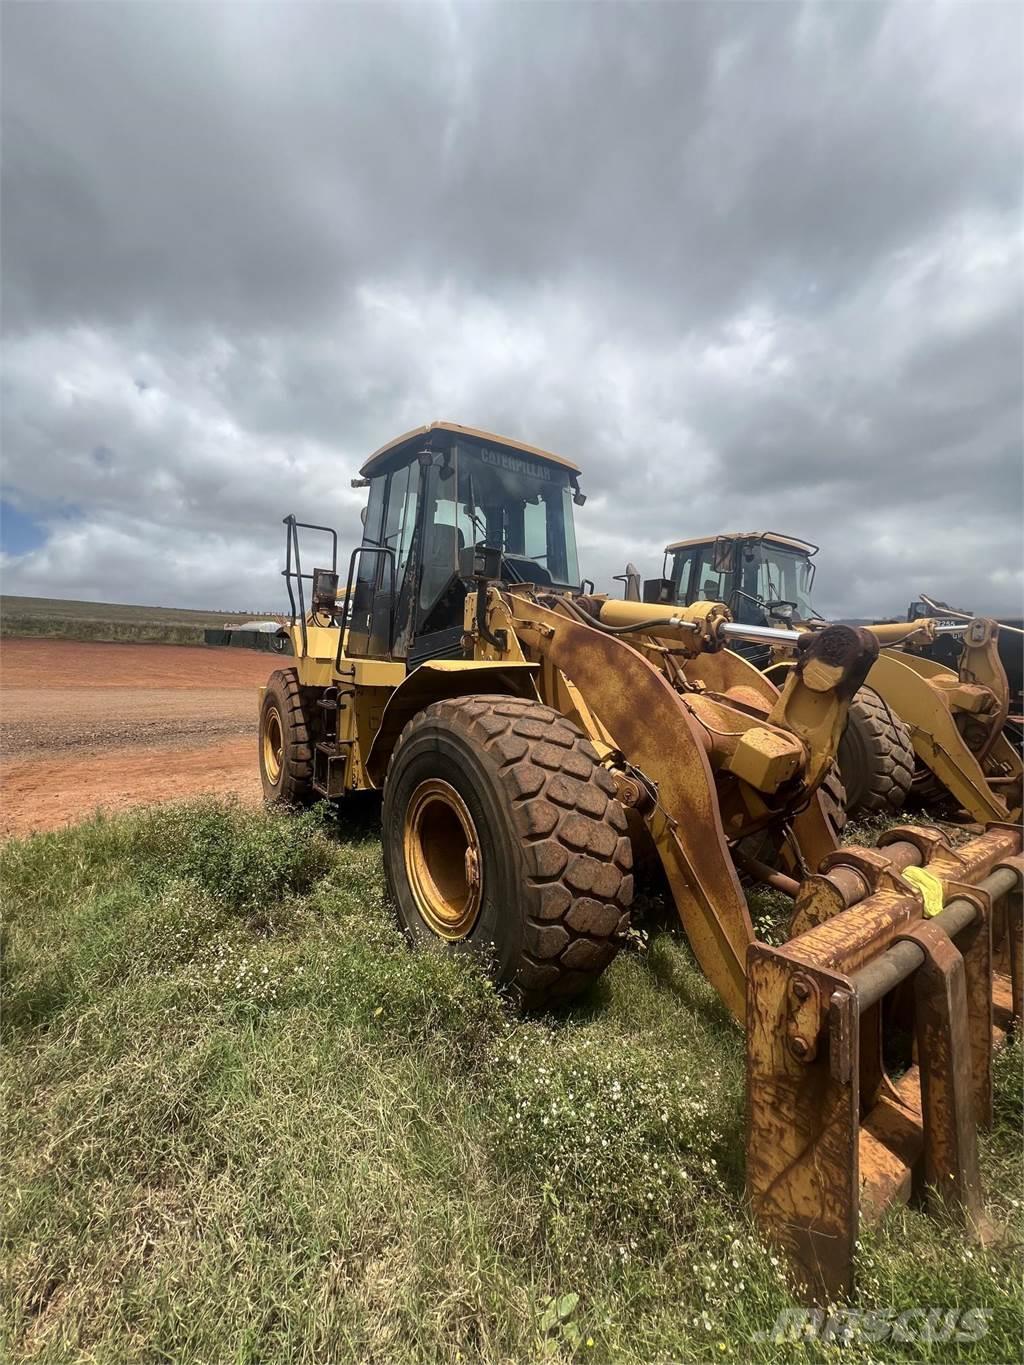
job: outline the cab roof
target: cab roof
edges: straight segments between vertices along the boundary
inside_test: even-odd
[[[581,472],[578,466],[562,457],[528,444],[485,431],[446,421],[436,421],[405,433],[395,438],[379,448],[365,461],[359,472],[362,477],[371,477],[389,458],[404,452],[403,447],[417,445],[431,432],[442,431],[464,436],[490,445],[508,448],[524,452],[538,459],[549,462],[576,474]]]
[[[712,544],[717,540],[750,540],[763,541],[812,556],[817,553],[819,547],[803,540],[771,531],[746,531],[748,532],[727,533],[713,537],[696,537],[671,543],[666,548],[666,553],[704,544]]]

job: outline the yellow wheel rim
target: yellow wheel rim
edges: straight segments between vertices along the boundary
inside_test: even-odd
[[[413,793],[406,812],[403,831],[403,848],[407,877],[420,914],[427,925],[442,938],[456,940],[466,937],[475,925],[480,912],[482,883],[479,839],[468,808],[455,788],[442,779],[431,779],[420,784]]]
[[[265,715],[262,746],[264,769],[268,779],[272,785],[278,782],[282,768],[284,743],[282,724],[280,714],[276,707],[270,707]]]

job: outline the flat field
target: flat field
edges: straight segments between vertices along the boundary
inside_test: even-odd
[[[181,799],[197,793],[236,794],[250,802],[260,798],[256,753],[257,688],[279,664],[275,656],[248,650],[151,644],[115,644],[72,640],[7,638],[0,647],[0,834],[27,834],[85,818],[98,807],[110,812],[134,805]]]
[[[202,645],[204,630],[267,616],[266,612],[245,613],[129,605],[6,595],[0,598],[0,635],[110,641],[154,642]]]

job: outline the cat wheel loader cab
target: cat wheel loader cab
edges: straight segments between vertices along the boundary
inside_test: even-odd
[[[334,532],[288,516],[285,577],[291,599],[293,660],[260,691],[259,761],[266,798],[291,805],[324,798],[340,804],[356,791],[381,790],[383,860],[391,898],[410,945],[481,955],[501,984],[529,1008],[569,999],[594,980],[620,949],[629,922],[634,844],[655,850],[692,952],[728,1010],[748,1031],[751,1191],[765,1230],[788,1248],[802,1280],[830,1292],[851,1273],[857,1209],[845,1204],[839,1250],[824,1266],[813,1237],[794,1240],[788,1229],[837,1223],[832,1194],[801,1169],[799,1154],[841,1106],[849,1143],[858,1142],[857,1088],[880,1056],[831,1041],[827,990],[847,989],[845,1029],[863,1000],[858,972],[884,959],[899,937],[921,930],[926,894],[940,905],[1021,852],[1014,831],[943,863],[911,885],[899,869],[937,857],[935,842],[912,830],[896,854],[839,849],[823,795],[851,701],[879,654],[874,636],[842,625],[800,632],[774,626],[771,639],[794,650],[794,664],[778,687],[727,646],[757,638],[764,628],[736,622],[721,601],[696,599],[682,605],[609,599],[580,579],[572,512],[583,502],[576,465],[534,447],[450,423],[433,423],[388,443],[365,462],[358,482],[369,489],[362,542],[351,554],[343,584]],[[974,1177],[971,1147],[942,1145],[913,1075],[905,1084],[904,1146],[890,1157],[892,1170],[955,1166],[962,1192]],[[736,864],[795,898],[794,935],[783,960],[755,939]],[[973,993],[921,1043],[927,1056],[990,1007],[990,991],[1019,1009],[1019,971],[1012,988],[980,957],[972,960]],[[995,937],[1002,953],[1020,940],[1005,895],[1020,884],[1016,871],[979,893],[945,936],[1004,916],[1007,927]],[[774,1088],[786,1096],[786,1138],[774,1167],[761,1149]],[[755,837],[785,849],[793,877],[766,867],[746,853]],[[839,1047],[827,1113],[818,1068]],[[910,1176],[879,1187],[879,1201],[910,1191]],[[313,537],[329,548],[320,567],[304,568]],[[874,896],[892,892],[893,913],[881,918]],[[807,957],[799,983],[786,975]]]
[[[813,559],[819,548],[807,541],[769,531],[721,535],[712,540],[693,539],[674,543],[666,548],[663,584],[674,601],[687,604],[698,599],[726,602],[736,621],[749,625],[788,626],[793,622],[817,619],[810,596],[815,574]],[[737,648],[755,663],[769,662],[770,646],[753,641]]]
[[[895,814],[912,793],[931,804],[958,806],[980,824],[1021,819],[1022,765],[1011,735],[1003,733],[1010,696],[1006,673],[999,655],[999,630],[993,622],[911,616],[905,621],[868,626],[883,647],[879,659],[853,701],[837,759],[851,815]],[[741,623],[764,627],[766,637],[733,646],[778,682],[791,665],[788,648],[769,638],[772,627],[783,625],[819,630],[824,622],[811,603],[816,545],[777,532],[755,531],[679,541],[667,546],[662,579],[645,583],[644,598],[688,604],[714,590]],[[953,654],[955,668],[939,663],[934,647],[938,641]]]

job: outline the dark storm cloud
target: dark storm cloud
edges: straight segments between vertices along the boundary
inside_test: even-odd
[[[50,532],[47,544],[5,561],[6,589],[226,603],[239,569],[268,606],[276,597],[279,516],[288,509],[336,518],[347,539],[358,534],[357,502],[347,479],[366,452],[394,433],[440,415],[520,436],[579,459],[591,497],[578,525],[588,573],[605,580],[630,556],[652,573],[668,538],[766,524],[822,542],[821,606],[854,615],[896,611],[923,587],[994,610],[1019,609],[1021,484],[1021,10],[1011,5],[202,5],[40,4],[3,9],[4,463],[9,502]]]

